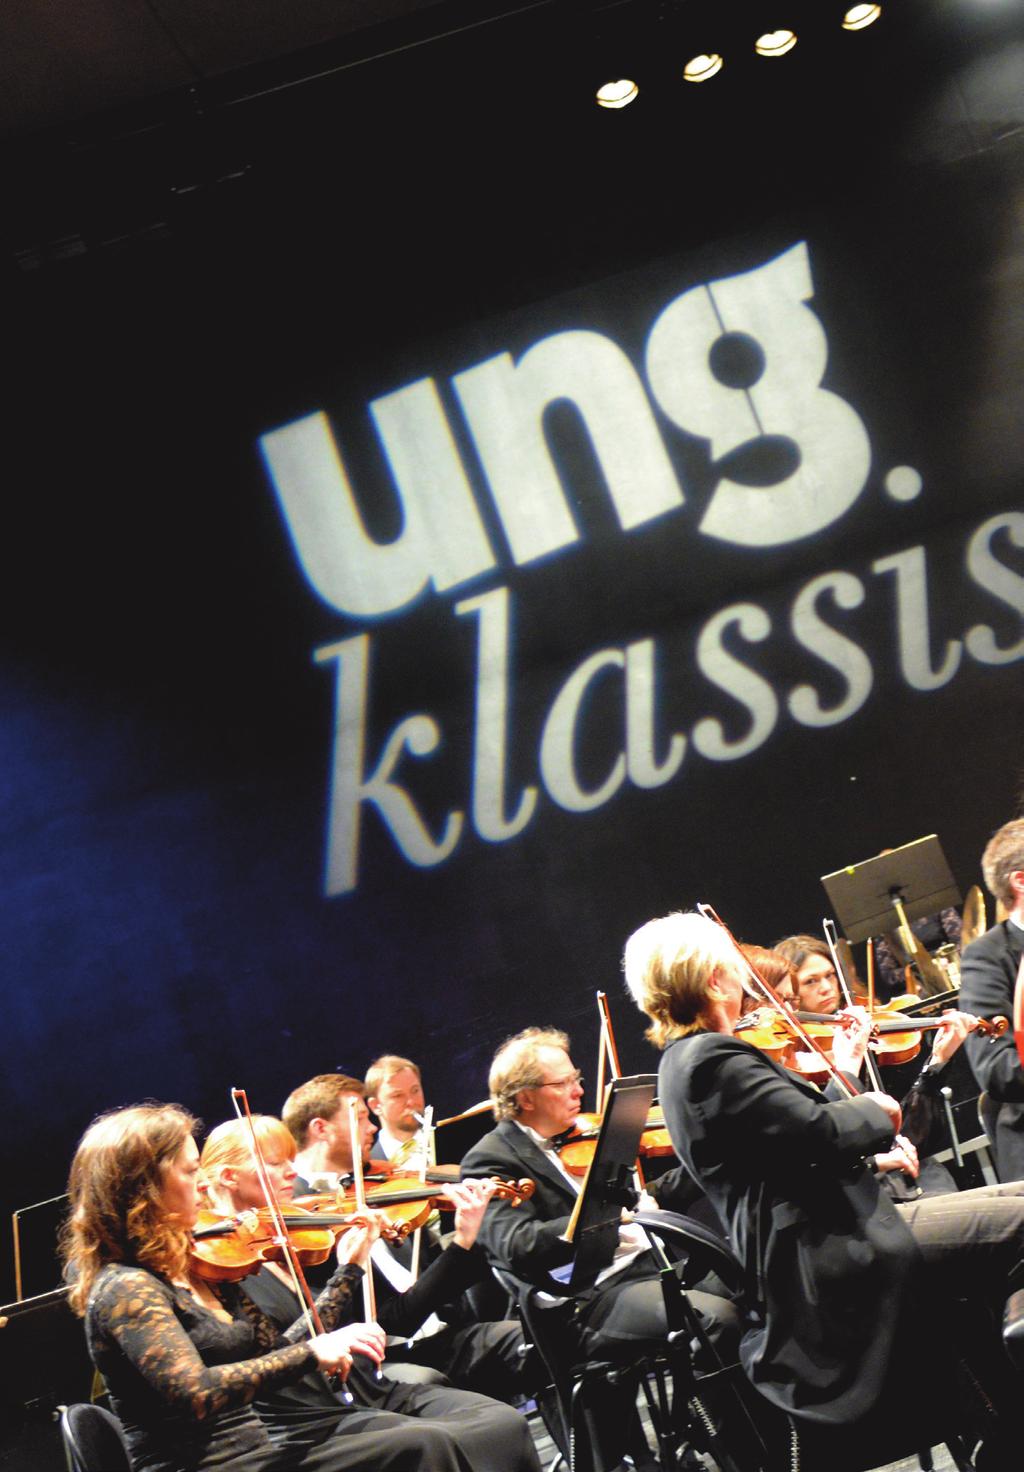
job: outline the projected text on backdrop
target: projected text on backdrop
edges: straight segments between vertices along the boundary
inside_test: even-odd
[[[823,386],[829,350],[824,327],[810,306],[813,286],[807,245],[803,241],[757,269],[684,290],[654,316],[639,368],[610,336],[582,329],[550,334],[513,360],[506,351],[456,373],[450,384],[476,464],[461,453],[436,380],[424,377],[372,402],[368,408],[403,521],[397,537],[384,544],[367,535],[350,470],[325,413],[315,413],[262,436],[261,447],[298,559],[311,586],[333,610],[351,620],[392,618],[427,593],[457,593],[453,617],[475,621],[475,670],[462,724],[473,724],[473,751],[465,786],[441,820],[428,823],[415,796],[415,765],[440,749],[445,733],[430,712],[412,712],[392,726],[375,755],[365,749],[373,673],[373,636],[359,632],[315,650],[315,659],[334,672],[335,694],[325,885],[328,895],[357,887],[362,811],[374,808],[404,859],[420,867],[441,864],[466,838],[468,826],[492,844],[513,839],[533,821],[542,793],[563,810],[582,813],[602,807],[626,784],[649,790],[674,780],[691,750],[710,762],[735,761],[759,749],[785,717],[808,728],[832,726],[851,717],[867,701],[874,679],[871,657],[836,623],[871,596],[889,596],[901,677],[915,690],[934,690],[953,679],[965,655],[987,665],[1024,657],[1024,639],[1000,643],[993,628],[978,623],[933,652],[926,549],[918,544],[873,562],[873,584],[842,568],[823,571],[798,588],[781,629],[756,599],[721,607],[694,630],[688,666],[663,670],[655,640],[639,639],[590,650],[556,682],[545,710],[530,782],[508,791],[509,707],[515,680],[512,595],[500,582],[503,567],[571,555],[585,535],[574,514],[568,472],[553,453],[543,418],[553,404],[570,403],[585,427],[623,536],[661,518],[667,532],[689,498],[672,455],[672,431],[705,440],[716,474],[713,492],[687,537],[691,545],[771,549],[810,538],[844,517],[866,488],[872,459],[868,431],[854,407]],[[1024,514],[1006,513],[977,526],[964,548],[963,569],[971,583],[1024,618],[1024,578],[1004,559],[1008,548],[1024,548]],[[583,782],[575,758],[592,691],[614,681],[622,728],[617,752],[600,781]],[[696,714],[686,730],[659,730],[660,684],[681,679],[727,694],[743,713],[739,732],[710,714]],[[792,642],[812,660],[808,680],[780,689],[735,649],[781,639]],[[895,466],[884,483],[893,501],[911,500],[922,491],[920,475],[910,466]],[[492,502],[506,546],[497,545],[481,512],[483,494]],[[831,699],[813,684],[815,659],[830,674]]]

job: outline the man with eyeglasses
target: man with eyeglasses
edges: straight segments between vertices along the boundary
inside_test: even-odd
[[[530,1028],[505,1042],[494,1057],[489,1076],[489,1089],[497,1126],[468,1152],[462,1163],[463,1176],[529,1177],[536,1182],[532,1199],[512,1209],[506,1201],[492,1201],[477,1239],[493,1263],[528,1282],[554,1292],[567,1280],[575,1248],[563,1239],[582,1183],[563,1166],[557,1150],[557,1139],[573,1127],[583,1098],[582,1079],[569,1054],[568,1036],[557,1030]],[[597,1359],[632,1343],[656,1341],[668,1332],[658,1265],[640,1229],[627,1220],[621,1224],[616,1255],[592,1287],[577,1296],[577,1317],[586,1356]],[[716,1282],[717,1291],[690,1290],[690,1299],[721,1353],[731,1354],[737,1337],[734,1307]],[[650,1189],[652,1198],[643,1205],[686,1211],[701,1194],[681,1169],[667,1173]]]

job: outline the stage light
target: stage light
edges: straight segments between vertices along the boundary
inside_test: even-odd
[[[697,55],[691,58],[685,65],[683,71],[684,79],[690,82],[703,82],[714,76],[723,68],[723,58],[719,53]]]
[[[630,104],[638,96],[639,88],[634,81],[627,79],[607,82],[597,89],[595,96],[598,106],[609,109],[620,109]]]
[[[881,5],[863,3],[854,5],[847,10],[842,21],[842,28],[849,31],[863,29],[876,21],[881,16]]]
[[[762,34],[755,43],[755,49],[758,55],[765,57],[776,57],[784,55],[794,48],[797,42],[797,35],[791,30],[782,29]]]

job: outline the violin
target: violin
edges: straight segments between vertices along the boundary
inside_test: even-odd
[[[938,1029],[944,1025],[943,1016],[925,1018],[907,1017],[901,1010],[893,1008],[877,1008],[872,1016],[871,1048],[880,1065],[893,1066],[910,1060],[917,1056],[921,1047],[920,1035],[923,1031]],[[1004,1016],[991,1019],[976,1018],[970,1030],[992,1038],[1000,1036],[1009,1028],[1009,1022]]]
[[[230,1217],[208,1209],[200,1211],[192,1230],[189,1251],[191,1268],[195,1275],[208,1281],[237,1281],[258,1270],[267,1262],[280,1261],[286,1252],[268,1208],[255,1208]],[[280,1210],[280,1217],[286,1229],[290,1251],[294,1252],[303,1268],[320,1265],[327,1260],[339,1235],[350,1227],[368,1222],[365,1214],[318,1213],[290,1206]]]
[[[738,1020],[734,1032],[778,1063],[811,1083],[822,1084],[829,1078],[828,1064],[832,1063],[832,1045],[836,1029],[844,1025],[844,1018],[825,1019],[819,1014],[800,1012],[794,1014],[803,1025],[803,1031],[817,1043],[822,1056],[802,1050],[803,1041],[789,1025],[782,1014],[769,1007],[760,1009]]]
[[[439,1190],[437,1183],[423,1182],[416,1176],[392,1176],[384,1185],[367,1187],[365,1191],[365,1208],[386,1216],[396,1236],[395,1240],[400,1240],[424,1224],[436,1208],[455,1210],[455,1204]],[[320,1193],[301,1198],[297,1205],[314,1215],[326,1211],[352,1214],[357,1212],[355,1192],[340,1188],[334,1192]],[[528,1178],[515,1181],[492,1178],[495,1197],[509,1200],[516,1207],[533,1196],[536,1182]]]
[[[870,1045],[878,1063],[883,1066],[894,1066],[913,1059],[920,1052],[922,1031],[939,1029],[944,1023],[942,1016],[928,1018],[908,1017],[902,1011],[892,1008],[877,1008],[873,1014]],[[827,1076],[826,1071],[813,1065],[807,1068],[797,1061],[796,1040],[781,1014],[762,1009],[740,1019],[735,1029],[745,1040],[813,1082],[819,1082],[818,1073]],[[810,1034],[821,1042],[826,1054],[831,1055],[831,1047],[824,1040],[832,1037],[836,1028],[848,1024],[848,1017],[800,1011],[794,1014]],[[972,1029],[990,1037],[999,1037],[1007,1031],[1010,1023],[1003,1016],[992,1020],[977,1018]]]
[[[602,1114],[581,1112],[577,1117],[573,1130],[557,1147],[562,1164],[574,1176],[585,1176],[593,1158],[602,1122]],[[664,1119],[663,1111],[659,1105],[654,1105],[648,1115],[638,1148],[639,1156],[655,1157],[675,1155]]]

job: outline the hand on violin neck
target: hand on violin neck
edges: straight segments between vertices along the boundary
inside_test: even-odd
[[[468,1178],[464,1181],[445,1186],[441,1193],[455,1205],[453,1241],[456,1245],[466,1250],[470,1249],[476,1241],[486,1208],[495,1191],[495,1181]]]
[[[374,1243],[381,1235],[382,1225],[379,1212],[368,1211],[358,1222],[340,1234],[336,1246],[336,1258],[339,1265],[356,1265],[365,1268]]]
[[[955,1011],[947,1011],[942,1014],[942,1026],[935,1031],[931,1053],[931,1062],[934,1070],[943,1067],[959,1049],[969,1033],[977,1027],[978,1019],[972,1015]]]
[[[853,1007],[839,1014],[840,1025],[836,1029],[833,1039],[832,1054],[835,1066],[842,1072],[853,1074],[858,1073],[863,1063],[871,1032],[871,1019],[865,1008]]]

